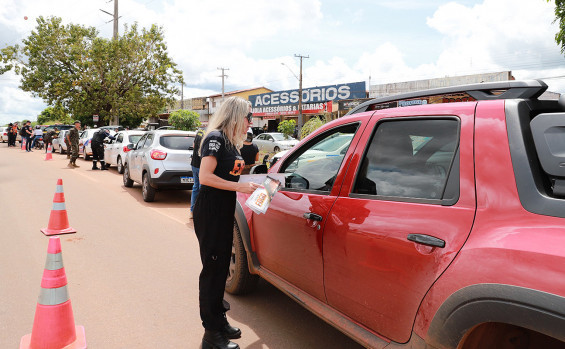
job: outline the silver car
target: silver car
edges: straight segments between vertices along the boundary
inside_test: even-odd
[[[196,132],[173,130],[153,130],[143,135],[135,145],[128,145],[129,151],[124,161],[123,183],[125,187],[132,187],[135,182],[142,185],[142,193],[144,201],[149,202],[154,201],[155,192],[160,189],[191,189],[194,181],[190,164],[193,150],[193,145]]]
[[[3,127],[5,126],[1,127],[0,128],[0,141],[4,143],[7,142],[8,142],[8,131],[9,127]]]
[[[257,145],[260,151],[269,152],[273,152],[278,153],[279,151],[286,150],[291,148],[298,143],[298,140],[291,137],[286,138],[282,133],[262,133],[253,139],[253,143]]]
[[[123,164],[125,158],[130,150],[127,146],[130,144],[136,144],[140,139],[146,132],[144,131],[139,131],[133,130],[131,131],[120,131],[114,136],[116,140],[111,140],[105,145],[104,156],[105,161],[107,165],[117,166],[118,173],[123,174],[124,168]]]
[[[52,144],[52,150],[53,152],[57,152],[57,151],[61,154],[65,154],[67,151],[67,147],[65,142],[65,138],[69,130],[61,130],[56,138],[53,139]]]

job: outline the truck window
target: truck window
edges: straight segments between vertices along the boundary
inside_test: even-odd
[[[317,137],[312,141],[300,148],[281,168],[286,175],[285,188],[330,192],[333,185],[339,169],[359,124],[353,124],[334,129],[326,132]]]
[[[375,195],[384,199],[389,198],[442,199],[447,181],[458,146],[459,140],[459,123],[456,118],[445,119],[397,120],[379,123],[361,163],[354,188],[354,193],[359,194]]]

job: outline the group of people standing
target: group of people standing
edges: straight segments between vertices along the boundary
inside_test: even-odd
[[[43,131],[40,126],[36,126],[34,130],[31,125],[31,121],[26,121],[21,129],[18,127],[18,123],[10,123],[8,126],[8,147],[15,147],[17,135],[20,134],[22,143],[25,144],[25,148],[26,152],[32,152],[32,148],[34,147],[36,142],[42,140],[43,136]]]
[[[8,147],[16,147],[16,141],[18,133],[20,129],[17,122],[13,123],[9,123],[7,131],[8,137]]]

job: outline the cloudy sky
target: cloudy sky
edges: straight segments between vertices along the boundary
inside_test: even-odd
[[[170,55],[183,71],[186,83],[184,98],[203,96],[221,92],[220,67],[228,68],[225,91],[263,86],[275,90],[293,89],[298,87],[299,61],[294,54],[309,56],[303,64],[303,87],[362,81],[376,84],[511,70],[517,79],[545,78],[551,91],[565,93],[565,59],[554,40],[557,27],[553,22],[554,5],[544,0],[350,0],[218,0],[214,1],[186,0],[120,0],[119,5],[120,27],[137,22],[146,28],[155,23],[163,27]],[[113,1],[103,0],[78,1],[74,0],[0,0],[0,47],[19,43],[35,28],[37,16],[59,16],[66,23],[76,23],[96,27],[100,36],[111,38],[112,31],[111,17],[99,10],[113,11]],[[34,120],[46,106],[42,101],[18,89],[20,79],[10,72],[0,76],[0,124],[28,118]]]

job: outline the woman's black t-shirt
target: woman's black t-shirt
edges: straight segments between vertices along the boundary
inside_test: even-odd
[[[211,131],[202,142],[201,153],[201,158],[208,156],[214,156],[217,161],[217,165],[214,171],[215,175],[223,179],[234,182],[239,182],[239,176],[244,167],[245,163],[243,159],[239,153],[231,143],[225,138],[223,133],[219,131]]]

